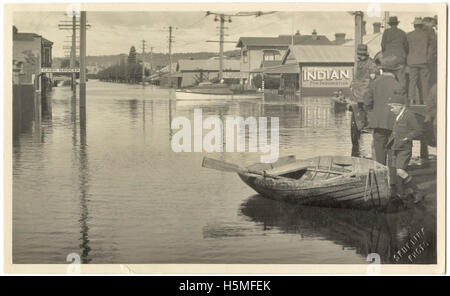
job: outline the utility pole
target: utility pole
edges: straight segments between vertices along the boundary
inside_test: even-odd
[[[70,66],[71,68],[75,68],[76,66],[76,17],[75,12],[73,12],[72,21],[72,40],[71,57]],[[76,93],[76,73],[72,73],[72,81],[71,88],[74,93]]]
[[[384,25],[383,23],[384,27],[384,30],[388,29],[389,13],[390,12],[386,11],[384,13]]]
[[[169,87],[172,88],[172,44],[173,40],[172,35],[172,31],[173,27],[171,26],[169,26],[169,41],[168,39],[169,45]]]
[[[218,77],[221,82],[223,78],[223,45],[228,41],[224,41],[224,35],[225,37],[224,30],[226,29],[224,25],[226,21],[230,23],[232,22],[231,17],[244,17],[253,16],[258,17],[266,14],[270,14],[275,12],[263,12],[259,11],[253,12],[240,12],[232,14],[227,14],[215,12],[207,11],[205,16],[213,15],[215,16],[214,21],[220,21],[219,33],[220,37],[218,43],[219,41],[219,73]],[[209,40],[206,42],[218,42],[214,41]],[[227,16],[228,20],[225,20]]]
[[[359,44],[362,44],[362,30],[363,12],[361,11],[357,11],[354,13],[355,17],[355,39],[354,58],[354,73],[356,73],[357,63],[358,60],[357,55],[357,48]]]
[[[150,76],[153,70],[153,63],[152,59],[153,47],[150,47]]]
[[[220,82],[222,81],[223,77],[223,57],[224,37],[224,29],[225,17],[222,13],[219,18],[220,20],[220,25],[219,32],[220,36],[219,49],[219,75],[218,77]]]
[[[86,11],[81,11],[80,20],[80,122],[84,118],[85,120],[86,112]]]
[[[81,29],[80,28],[81,25],[77,22],[76,16],[76,12],[74,10],[72,13],[72,20],[70,21],[64,21],[66,20],[61,21],[58,25],[59,30],[68,30],[72,31],[71,41],[70,56],[70,66],[72,69],[77,67],[76,66],[77,54],[76,55],[77,50],[76,43],[76,37],[77,29]],[[76,73],[72,73],[72,80],[71,89],[75,94],[76,92]],[[85,29],[89,29],[90,28],[90,24],[85,24]]]
[[[142,40],[142,86],[144,86],[145,72],[145,40]]]

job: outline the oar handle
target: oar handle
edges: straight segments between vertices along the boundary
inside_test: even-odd
[[[259,175],[266,177],[268,177],[277,179],[281,178],[279,176],[270,174],[265,171],[260,171],[248,170],[245,172],[249,173]]]

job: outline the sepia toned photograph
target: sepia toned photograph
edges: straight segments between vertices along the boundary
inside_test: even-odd
[[[5,266],[10,273],[361,273],[443,273],[445,269],[445,202],[447,42],[447,4],[327,3],[101,3],[15,4],[4,5],[4,78]]]

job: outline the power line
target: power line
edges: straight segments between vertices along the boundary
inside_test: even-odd
[[[232,20],[232,17],[244,17],[253,16],[257,17],[261,16],[265,14],[270,14],[275,12],[268,12],[264,13],[260,11],[252,12],[241,12],[230,14],[207,11],[205,16],[214,15],[214,22],[220,22],[219,31],[219,42],[218,40],[219,46],[219,81],[222,81],[223,75],[223,49],[225,41],[224,39],[225,35],[224,30],[226,29],[224,25],[226,21],[231,24]]]

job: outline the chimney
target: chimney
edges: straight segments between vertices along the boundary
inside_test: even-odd
[[[381,31],[381,22],[374,22],[373,25],[373,32],[374,34],[382,32]]]
[[[297,30],[295,34],[295,35],[300,36],[301,35],[299,30]]]
[[[312,38],[313,40],[317,40],[318,38],[316,29],[314,29],[312,33]]]
[[[345,38],[346,34],[344,33],[335,33],[335,43],[337,44],[341,44],[345,43]]]
[[[17,34],[18,32],[18,30],[16,26],[13,26],[13,35]]]
[[[366,34],[366,21],[362,21],[362,28],[361,33],[362,31],[362,36],[365,36]]]

